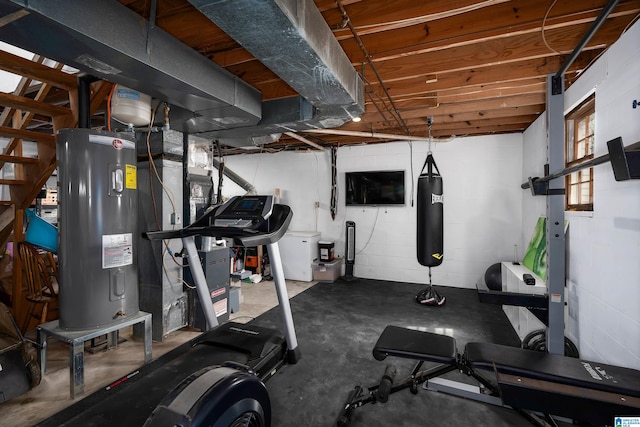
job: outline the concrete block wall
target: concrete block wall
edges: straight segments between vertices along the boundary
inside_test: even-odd
[[[434,158],[443,177],[444,201],[444,262],[431,270],[433,283],[439,285],[472,288],[492,263],[513,258],[513,244],[521,246],[518,221],[521,215],[520,198],[517,181],[520,175],[521,141],[519,135],[475,138],[458,138],[446,143],[431,144]],[[411,204],[411,165],[413,165],[413,183],[417,180],[428,151],[428,143],[412,143],[413,159],[409,160],[411,149],[406,141],[397,143],[341,148],[338,153],[340,175],[348,171],[386,169],[405,169],[407,176],[407,204],[404,208],[390,207],[347,207],[347,220],[355,221],[357,233],[355,275],[362,277],[417,283],[428,283],[428,269],[416,261],[416,206]],[[344,206],[344,195],[341,193],[340,204]]]
[[[567,212],[565,216],[569,222],[568,243],[568,264],[569,324],[566,329],[569,336],[578,343],[582,358],[640,370],[640,261],[640,181],[615,182],[609,162],[594,168],[594,211],[588,214]],[[640,22],[637,22],[565,92],[565,113],[569,111],[583,99],[595,92],[596,104],[595,156],[607,153],[606,141],[621,136],[625,145],[640,141],[640,108],[633,108],[633,100],[638,98],[640,83]],[[543,114],[524,134],[523,172],[527,173],[534,164],[543,165],[546,161],[546,119]],[[534,216],[544,215],[545,209],[540,200],[545,198],[523,198],[523,233]]]
[[[345,221],[356,221],[356,259],[354,274],[359,277],[414,283],[428,283],[428,270],[416,261],[416,206],[411,204],[411,182],[416,182],[428,151],[427,142],[397,142],[390,143],[341,147],[338,151],[338,212],[334,221],[330,217],[331,171],[329,152],[286,153],[233,156],[226,159],[226,165],[252,183],[260,193],[272,194],[275,188],[281,188],[283,202],[293,207],[294,215],[290,229],[301,231],[320,231],[323,240],[334,240],[336,254],[343,255],[345,247]],[[496,262],[513,259],[516,244],[521,257],[524,252],[521,229],[522,205],[521,175],[522,161],[522,134],[459,138],[445,143],[432,143],[432,150],[444,182],[444,260],[442,265],[432,269],[432,281],[437,285],[473,288],[489,266]],[[345,207],[344,172],[364,170],[405,170],[406,202],[405,206],[373,207]],[[223,187],[225,195],[241,194],[240,188],[228,181]]]

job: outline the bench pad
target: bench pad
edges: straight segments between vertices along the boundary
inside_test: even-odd
[[[466,344],[464,356],[467,364],[474,369],[492,370],[496,369],[500,373],[519,376],[613,393],[636,397],[640,397],[640,371],[558,355],[495,344],[474,342]]]
[[[393,356],[448,364],[452,364],[456,363],[457,350],[455,339],[449,336],[389,325],[385,329],[374,346],[373,353],[374,358],[380,361],[385,359],[388,356]]]

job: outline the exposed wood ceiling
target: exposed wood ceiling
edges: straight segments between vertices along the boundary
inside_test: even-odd
[[[364,77],[366,106],[360,123],[346,123],[338,130],[395,135],[387,138],[301,132],[294,136],[283,135],[279,141],[265,146],[266,150],[310,148],[305,139],[322,147],[396,140],[403,136],[427,137],[427,117],[433,117],[431,135],[435,138],[517,132],[525,130],[545,108],[546,75],[557,72],[606,4],[606,0],[561,1],[517,0],[430,0],[314,0],[317,6],[355,68]],[[123,4],[147,20],[153,15],[152,4],[156,2],[155,21],[156,25],[261,91],[264,100],[295,96],[296,92],[185,0],[118,0]],[[640,0],[621,0],[566,73],[566,87],[624,32],[640,13]],[[52,77],[43,76],[41,80],[54,79],[60,84],[71,84],[56,70],[51,70]],[[68,97],[51,90],[49,103],[63,103]],[[0,104],[19,102],[3,94]],[[7,55],[1,55],[0,64],[8,62]],[[229,148],[228,154],[246,151]],[[37,124],[39,111],[34,111]]]

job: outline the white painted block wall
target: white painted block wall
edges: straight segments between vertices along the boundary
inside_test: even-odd
[[[565,218],[569,221],[568,252],[569,320],[568,335],[578,343],[582,358],[633,368],[640,368],[640,181],[615,182],[609,162],[594,168],[594,210],[592,214],[567,213]],[[606,142],[620,135],[626,145],[640,141],[640,108],[632,108],[633,99],[640,99],[640,22],[637,22],[589,69],[566,91],[565,106],[567,112],[594,91],[596,95],[596,129],[595,156],[607,153]],[[535,164],[541,168],[546,161],[546,120],[543,114],[524,134],[523,179],[531,175]],[[544,198],[528,197],[523,200],[523,234],[532,229],[533,218],[545,214]]]
[[[416,207],[411,205],[411,167],[415,183],[428,151],[427,142],[413,142],[413,159],[409,142],[390,143],[341,147],[338,151],[338,211],[335,221],[330,217],[330,152],[259,154],[227,157],[225,165],[252,183],[260,193],[273,194],[274,188],[281,188],[282,202],[292,206],[294,214],[290,229],[300,231],[320,231],[323,240],[335,241],[336,255],[343,255],[345,246],[345,222],[349,220],[356,222],[356,260],[354,273],[357,277],[416,283],[428,283],[428,270],[416,261]],[[444,183],[444,264],[432,269],[433,284],[473,289],[490,264],[513,259],[516,244],[521,258],[524,252],[521,225],[523,192],[519,186],[521,182],[522,134],[459,138],[449,142],[432,145],[432,150]],[[406,205],[401,207],[344,207],[344,173],[350,170],[406,170]],[[225,195],[241,194],[241,190],[227,179],[223,189]],[[319,200],[319,209],[313,206]]]
[[[472,288],[491,263],[513,259],[513,244],[518,244],[519,258],[523,256],[538,217],[545,214],[546,198],[532,196],[519,186],[527,177],[542,175],[546,157],[546,123],[544,113],[524,134],[463,138],[434,146],[434,155],[444,179],[445,203],[445,258],[442,265],[433,269],[434,284]],[[294,216],[290,229],[321,232],[323,240],[335,240],[337,254],[344,254],[344,222],[351,219],[357,223],[357,251],[355,274],[362,277],[421,283],[427,280],[427,269],[419,265],[415,258],[415,207],[393,208],[344,208],[344,172],[348,170],[401,169],[409,170],[413,164],[416,179],[426,155],[426,143],[413,143],[414,158],[410,162],[408,142],[345,147],[338,151],[340,197],[336,221],[331,220],[329,212],[330,184],[330,153],[307,152],[232,156],[226,159],[226,165],[254,184],[260,193],[272,194],[276,187],[282,190],[282,201],[292,207]],[[607,165],[600,165],[595,172],[595,212],[590,216],[570,214],[568,275],[570,312],[569,335],[578,343],[583,358],[640,369],[640,181],[616,183]],[[632,109],[632,101],[640,96],[640,22],[636,24],[567,90],[565,107],[568,111],[591,92],[596,90],[596,156],[606,152],[606,140],[622,135],[626,145],[640,140],[640,108]],[[241,194],[242,190],[227,179],[223,192],[226,196]]]

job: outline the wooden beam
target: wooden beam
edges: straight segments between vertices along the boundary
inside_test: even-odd
[[[2,208],[2,212],[0,214],[0,230],[4,230],[7,226],[9,226],[13,223],[15,216],[15,206],[11,205],[4,208]]]
[[[45,83],[41,83],[36,94],[35,93],[34,101],[43,101],[47,96],[52,87],[52,86]],[[25,130],[33,121],[37,114],[32,112],[29,112],[22,116],[22,120],[18,125],[13,127]],[[32,80],[24,76],[14,92],[14,95],[24,95]],[[11,154],[22,140],[18,138],[12,138],[4,149],[3,154]],[[43,57],[37,56],[33,60],[39,64],[43,61]],[[63,65],[64,64],[58,63],[52,68],[58,70],[62,69]],[[8,120],[0,120],[0,126],[5,126],[8,124]],[[12,109],[8,108],[2,113],[12,111]],[[51,118],[46,118],[47,123],[51,122]],[[0,161],[0,168],[3,167],[4,163]]]
[[[457,137],[480,135],[494,134],[507,133],[522,132],[527,129],[529,125],[515,124],[510,124],[502,125],[498,124],[490,127],[474,128],[463,126],[457,129],[437,130],[432,130],[433,137],[442,137],[459,136]]]
[[[483,128],[488,128],[497,126],[512,125],[518,125],[524,128],[528,127],[531,123],[537,119],[538,115],[520,115],[514,116],[495,118],[479,118],[472,120],[463,120],[447,122],[434,122],[432,126],[432,133],[436,130],[443,132],[446,131],[459,131],[461,129],[468,129],[477,130]],[[426,123],[410,126],[411,135],[419,135],[426,136],[428,135]]]
[[[156,25],[194,49],[209,57],[223,51],[236,50],[242,51],[251,58],[255,59],[246,50],[237,48],[238,44],[228,36],[218,27],[191,5],[184,2],[175,2],[175,6],[165,2],[160,2],[156,19]],[[315,3],[321,12],[337,8],[334,0],[320,0]],[[119,1],[147,19],[146,6],[140,8],[133,4],[121,0]],[[342,0],[343,5],[347,5],[360,2],[362,0]]]
[[[178,10],[163,12],[159,13],[156,17],[156,25],[186,44],[206,56],[218,51],[237,47],[238,43],[227,35],[208,18],[192,6],[190,5],[182,10]]]
[[[447,0],[420,2],[413,0],[395,0],[391,3],[387,0],[369,0],[365,2],[354,2],[340,1],[346,8],[351,21],[355,26],[360,36],[374,32],[385,31],[395,27],[403,28],[417,23],[440,19],[465,13],[508,1],[509,0],[486,0],[482,1],[464,0],[458,0],[454,2]],[[334,0],[322,7],[318,7],[330,27],[334,29],[334,34],[338,40],[345,39],[351,39],[352,35],[347,27],[342,24],[343,18]],[[224,50],[212,55],[212,59],[221,66],[226,67],[256,60],[249,52],[242,48],[237,48],[230,50]],[[361,52],[352,56],[348,54],[355,62],[363,62],[354,58],[363,56]]]
[[[23,164],[36,164],[38,163],[38,159],[36,158],[17,156],[8,155],[0,154],[0,160],[6,163]]]
[[[507,0],[486,0],[482,1],[464,0],[433,0],[426,2],[420,2],[413,0],[396,0],[392,2],[385,0],[369,0],[345,7],[348,16],[360,37],[373,33],[386,32],[391,30],[419,25],[423,25],[428,22],[443,20],[457,16],[468,16],[474,11],[485,13],[486,9],[507,2]],[[343,18],[339,10],[333,9],[323,14],[330,27],[335,28],[341,27]],[[339,40],[352,37],[350,30],[346,28],[334,30],[335,37]]]
[[[15,95],[2,92],[0,92],[0,105],[11,108],[18,109],[51,117],[54,117],[60,115],[70,114],[71,110],[67,108],[54,105],[34,100],[30,98]]]
[[[367,28],[368,35],[358,31],[374,62],[387,60],[402,56],[426,53],[432,51],[474,44],[496,39],[527,34],[541,34],[544,17],[549,6],[542,2],[509,2],[438,20],[425,21],[411,26],[377,33],[386,29],[384,24]],[[589,5],[582,2],[560,2],[552,8],[545,23],[545,31],[565,27],[594,22],[601,10],[601,5]],[[354,63],[364,63],[363,54],[349,33],[342,31],[337,37],[345,36],[341,43],[345,51]],[[637,2],[627,0],[620,3],[608,18],[626,16],[629,20],[640,11]],[[381,21],[388,22],[385,16],[369,14]],[[357,16],[353,18],[348,11],[353,24],[358,26]]]
[[[544,112],[544,104],[539,104],[537,105],[529,105],[516,107],[485,110],[480,110],[467,112],[463,112],[455,114],[441,114],[432,115],[434,126],[437,124],[470,121],[482,119],[503,119],[514,116],[538,116]],[[421,119],[413,119],[409,120],[410,125],[414,123],[410,120],[420,120],[423,124],[425,119],[419,118]]]
[[[324,12],[328,10],[332,10],[336,8],[335,0],[315,0],[316,7],[318,8],[320,12]],[[356,4],[365,1],[363,0],[341,0],[341,2],[344,6],[348,6],[352,4]]]
[[[244,48],[238,47],[238,48],[217,52],[210,55],[211,59],[219,65],[223,67],[229,67],[229,66],[241,64],[252,61],[258,61],[255,57]]]
[[[28,182],[24,180],[12,179],[0,179],[0,185],[22,185],[27,183]],[[1,230],[1,226],[0,224],[0,228]]]
[[[423,118],[433,115],[444,115],[500,109],[534,105],[539,106],[545,104],[545,94],[530,94],[526,95],[521,95],[489,100],[484,100],[446,104],[442,104],[435,108],[414,108],[401,111],[402,117],[406,120],[413,118]],[[371,122],[382,121],[378,112],[366,112],[362,117],[363,122]]]
[[[453,123],[474,122],[481,120],[493,119],[505,122],[511,120],[511,117],[525,117],[532,122],[541,114],[544,112],[544,104],[535,105],[487,110],[472,111],[458,114],[448,114],[442,115],[432,114],[434,128],[448,125]],[[426,129],[426,116],[405,119],[406,124],[412,132]],[[369,131],[384,133],[391,133],[392,131],[383,121],[369,123]],[[364,131],[362,127],[358,127],[356,123],[347,123],[337,129],[344,130]]]
[[[94,82],[91,86],[90,114],[91,115],[95,114],[98,109],[105,101],[113,85],[113,84],[109,82],[104,80]]]
[[[45,134],[37,132],[0,126],[0,136],[8,138],[17,138],[26,140],[30,141],[39,142],[55,146],[55,140],[53,135],[49,134]]]
[[[440,73],[428,76],[420,76],[390,83],[386,88],[394,98],[419,93],[437,92],[464,87],[478,87],[493,83],[516,83],[520,81],[536,78],[546,78],[547,74],[555,73],[563,63],[564,58],[558,57],[540,58],[516,62],[507,66],[500,64],[487,67],[474,68],[448,73]],[[586,51],[578,57],[567,73],[571,74],[586,68],[602,50]],[[373,83],[370,87],[378,91],[379,85]]]
[[[525,34],[480,43],[472,45],[397,58],[376,64],[379,73],[385,83],[434,74],[461,71],[498,65],[511,66],[523,61],[556,56],[542,41],[539,34]],[[577,26],[557,29],[549,32],[546,37],[549,44],[560,51],[571,51],[588,28],[588,23]],[[614,18],[604,23],[599,30],[592,38],[585,50],[602,49],[617,39],[626,24],[626,19]],[[375,81],[376,77],[373,72],[365,67],[365,78],[369,81]]]
[[[26,314],[26,301],[24,297],[24,291],[22,288],[22,264],[19,256],[14,255],[13,262],[13,279],[12,302],[12,308],[15,319],[22,324],[22,319]],[[14,209],[15,217],[13,224],[13,238],[15,243],[24,240],[24,233],[23,229],[24,213],[24,209]]]
[[[15,74],[20,75],[68,90],[77,87],[77,80],[75,75],[72,75],[9,53],[0,50],[0,69]]]
[[[26,77],[22,77],[13,92],[14,95],[20,96],[24,96],[27,91],[28,91],[31,84],[32,80]],[[12,121],[11,115],[13,114],[13,110],[9,108],[3,110],[2,114],[0,114],[0,126],[6,126]],[[45,59],[42,57],[37,55],[33,57],[33,61],[37,63],[41,63]]]
[[[411,0],[389,2],[385,0],[376,0],[347,7],[347,11],[374,63],[399,57],[466,45],[523,34],[539,34],[548,5],[540,2],[520,3],[514,6],[511,2],[457,2],[453,9],[450,1],[418,2]],[[545,24],[546,30],[593,22],[600,12],[600,6],[587,7],[581,2],[564,2],[554,6]],[[239,47],[228,50],[221,50],[209,56],[219,65],[225,67],[258,60],[243,48]],[[348,29],[333,31],[346,53],[355,65],[365,62],[361,49],[357,45]],[[621,1],[609,18],[625,16],[630,19],[640,11],[636,1]],[[323,14],[330,27],[334,28],[343,20],[336,7]],[[391,9],[388,14],[380,12],[387,9]],[[445,14],[446,18],[434,19]],[[392,29],[394,25],[399,29]]]
[[[497,99],[505,97],[528,94],[544,94],[546,87],[546,81],[542,80],[540,81],[536,80],[532,82],[528,81],[508,83],[504,84],[500,83],[491,85],[466,87],[438,92],[432,92],[425,94],[419,94],[412,96],[398,97],[394,99],[397,106],[400,110],[408,108],[422,107],[436,101],[438,105],[486,99]]]

